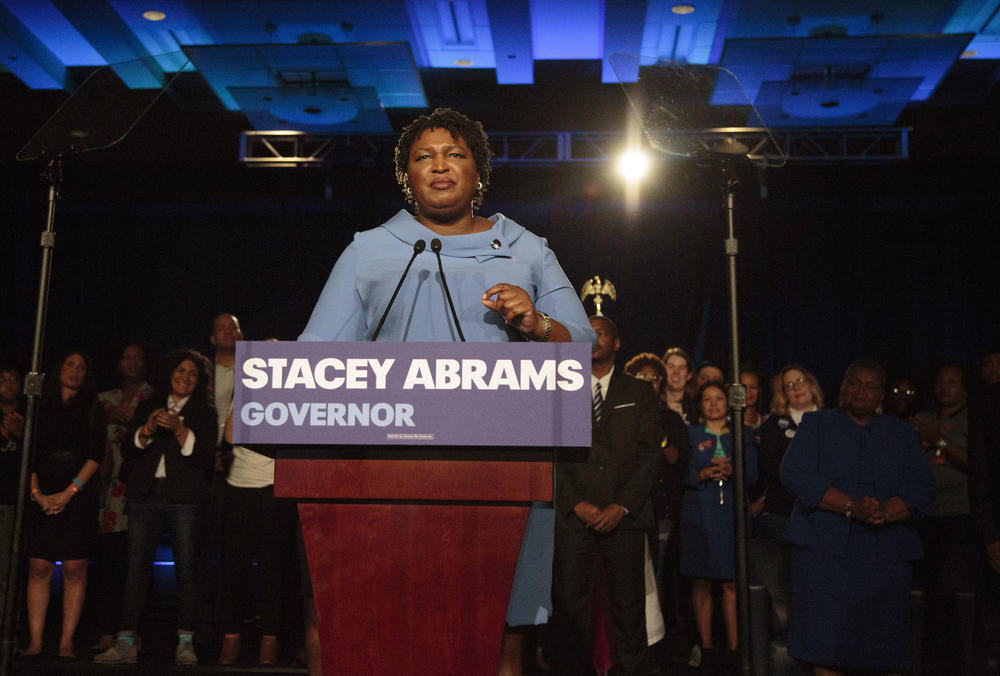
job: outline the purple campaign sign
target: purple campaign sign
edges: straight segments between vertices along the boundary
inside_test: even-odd
[[[304,342],[278,342],[238,341],[236,351],[233,436],[235,443],[298,445],[427,445],[581,447],[591,445],[590,343]]]

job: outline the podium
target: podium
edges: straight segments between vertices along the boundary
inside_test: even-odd
[[[573,378],[550,390],[539,376],[533,392],[523,393],[509,387],[488,391],[414,392],[387,375],[369,403],[373,422],[375,405],[399,412],[400,396],[412,410],[412,427],[400,434],[383,430],[355,430],[332,436],[347,441],[341,446],[316,447],[316,430],[303,429],[317,398],[312,391],[298,403],[276,403],[265,398],[259,370],[256,389],[241,389],[238,376],[234,404],[245,426],[234,431],[239,444],[256,438],[269,445],[286,435],[298,437],[310,450],[291,450],[275,464],[275,496],[297,500],[316,606],[324,673],[342,676],[424,676],[429,673],[459,676],[496,675],[503,629],[520,548],[532,501],[553,500],[552,447],[590,445],[590,388]],[[469,350],[476,352],[476,362],[506,361],[514,349],[524,375],[524,346],[505,344],[428,344],[334,343],[310,344],[238,343],[237,372],[257,353],[258,367],[276,350],[313,350],[309,365],[299,367],[299,381],[311,365],[333,362],[322,350],[377,355],[393,354],[396,360],[425,360],[427,351],[469,361]],[[550,371],[545,361],[576,362],[582,375],[589,375],[590,344],[528,345],[536,374]],[[498,420],[482,421],[491,411],[519,430],[504,436],[512,446],[496,446]],[[450,442],[457,426],[481,428],[474,437]],[[290,427],[284,411],[299,421],[300,429]],[[334,382],[330,372],[315,376],[317,381]],[[400,445],[386,444],[385,439],[405,439]],[[412,446],[414,437],[424,439],[423,446]],[[353,405],[363,398],[352,392]]]
[[[422,676],[428,673],[493,676],[497,670],[502,632],[521,541],[532,501],[552,501],[552,463],[541,461],[335,460],[302,459],[277,461],[275,478],[276,496],[297,498],[317,610],[325,674]]]

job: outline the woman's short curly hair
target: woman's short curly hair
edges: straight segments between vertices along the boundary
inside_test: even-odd
[[[171,383],[173,373],[182,362],[186,360],[192,361],[196,367],[198,378],[195,388],[191,396],[192,400],[199,403],[213,405],[212,398],[213,387],[212,378],[214,371],[211,361],[197,350],[181,348],[173,350],[165,355],[160,362],[157,377],[157,397],[165,400],[172,390]]]
[[[449,108],[437,108],[431,113],[419,116],[403,129],[396,146],[394,155],[396,180],[401,187],[406,200],[416,207],[416,201],[408,187],[407,172],[410,151],[414,142],[426,129],[446,129],[454,139],[461,137],[472,151],[481,186],[476,188],[472,202],[474,208],[481,206],[486,189],[490,183],[491,171],[490,159],[492,154],[488,139],[481,123],[473,120],[461,113]]]
[[[666,378],[666,369],[662,360],[656,355],[649,352],[642,352],[631,358],[625,365],[625,371],[630,375],[634,376],[645,367],[649,367],[656,371],[661,383],[665,382]]]

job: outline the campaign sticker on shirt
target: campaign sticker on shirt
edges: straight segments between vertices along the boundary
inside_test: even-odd
[[[714,448],[715,443],[712,439],[707,439],[703,441],[698,445],[698,451],[703,451]]]
[[[786,429],[785,434],[785,436],[789,439],[793,439],[796,434],[796,430],[792,429]]]
[[[790,421],[785,418],[779,418],[777,423],[780,429],[788,429],[790,425]]]

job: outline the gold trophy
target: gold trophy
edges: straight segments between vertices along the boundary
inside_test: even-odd
[[[616,289],[612,282],[596,275],[583,284],[580,291],[580,300],[585,303],[588,297],[593,296],[593,301],[595,308],[595,316],[603,316],[602,307],[605,295],[612,301],[616,301]]]

